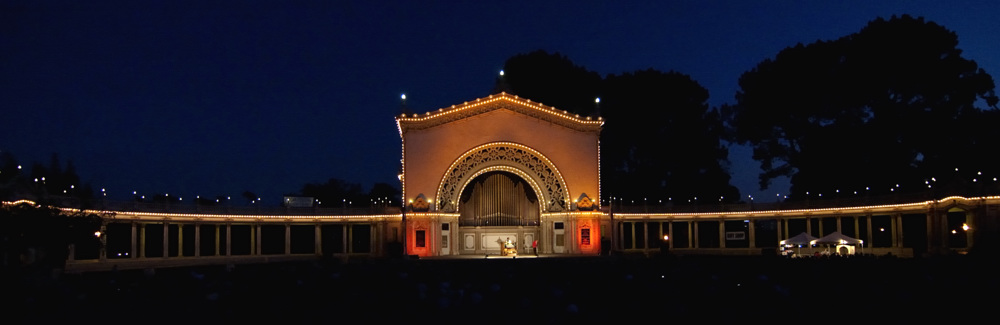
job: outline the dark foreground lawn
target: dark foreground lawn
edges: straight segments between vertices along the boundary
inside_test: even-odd
[[[291,324],[460,323],[509,324],[529,322],[534,324],[621,322],[664,323],[698,320],[711,323],[765,321],[780,324],[788,322],[825,323],[837,321],[875,322],[882,321],[899,322],[941,316],[971,319],[1000,310],[996,297],[1000,284],[996,259],[959,256],[913,259],[864,257],[817,259],[787,259],[775,257],[691,257],[649,258],[612,257],[464,260],[371,260],[343,263],[336,261],[102,272],[48,276],[9,274],[4,290],[6,315],[23,323],[202,324]]]

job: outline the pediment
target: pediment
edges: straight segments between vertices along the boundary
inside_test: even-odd
[[[583,117],[539,103],[507,93],[499,93],[448,107],[420,114],[406,114],[397,116],[396,120],[401,134],[407,131],[425,129],[498,110],[505,109],[534,118],[580,131],[591,132],[599,132],[604,122],[602,118]]]

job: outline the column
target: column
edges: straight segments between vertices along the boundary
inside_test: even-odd
[[[575,239],[579,237],[579,233],[580,229],[578,229],[576,219],[575,217],[569,216],[565,222],[566,227],[568,227],[564,229],[568,229],[571,231],[565,231],[566,237],[566,249],[567,253],[571,254],[575,254],[580,252],[579,247],[579,242]],[[633,235],[633,239],[635,238]],[[634,226],[633,229],[634,232]]]
[[[260,226],[259,222],[251,225],[251,246],[253,250],[250,255],[261,255],[261,239],[262,241],[261,235]]]
[[[754,249],[758,247],[756,247],[755,238],[755,220],[751,220],[751,222],[749,222],[749,243],[749,248]]]
[[[315,240],[314,238],[314,251],[317,256],[323,256],[322,247],[322,235],[321,224],[318,223],[314,225]]]
[[[806,217],[806,230],[807,234],[811,235],[813,234],[812,229],[811,219],[810,217]]]
[[[902,233],[902,229],[901,214],[897,213],[890,215],[892,233],[892,247],[902,247],[902,239],[901,241]]]
[[[371,256],[379,256],[381,245],[379,244],[381,237],[381,222],[371,221],[370,224],[370,247],[369,251]],[[434,240],[433,243],[438,243],[440,239],[440,224],[435,228],[437,228],[438,236],[438,240]],[[432,253],[432,256],[438,256],[439,250],[435,244],[435,249]]]
[[[225,254],[227,257],[232,255],[231,252],[232,245],[231,236],[231,224],[227,222],[225,226],[226,226],[227,231],[226,232],[226,254]]]
[[[285,245],[284,254],[286,255],[290,255],[291,253],[291,231],[290,224],[286,223],[285,226]]]
[[[145,246],[146,242],[145,237],[146,230],[145,225],[140,223],[139,226],[139,249],[138,251],[139,257],[145,258]]]
[[[163,253],[163,258],[168,258],[169,256],[169,225],[165,220],[163,223],[163,249],[162,247]]]
[[[693,242],[688,246],[692,248],[701,248],[701,243],[699,239],[698,238],[698,224],[697,219],[690,221],[689,224],[689,228],[693,228],[694,229],[689,232],[690,235],[688,240]],[[695,245],[698,245],[698,247],[695,247]]]
[[[221,226],[215,223],[214,228],[215,232],[214,241],[214,256],[220,256],[220,241],[221,243],[220,232]],[[228,230],[227,233],[228,235]],[[228,249],[228,244],[227,247]]]
[[[668,227],[668,233],[669,239],[667,243],[669,245],[668,248],[672,251],[674,247],[673,243],[675,239],[673,229],[674,231],[674,226],[672,220],[668,222],[667,221]]]
[[[130,223],[131,230],[130,235],[131,236],[130,257],[128,258],[138,258],[137,231],[137,226],[136,228],[137,223],[134,221]]]
[[[854,232],[855,236],[860,238],[861,235],[859,229],[859,217],[855,216],[854,218],[853,216],[853,222]]]
[[[184,224],[178,224],[177,240],[178,244],[178,257],[182,257],[184,255],[183,251],[184,247],[183,242],[183,230]]]
[[[718,220],[719,225],[718,236],[719,236],[720,244],[719,248],[726,248],[726,244],[727,236],[726,238],[725,220],[723,219],[719,221]]]
[[[866,222],[867,226],[866,227],[867,231],[866,238],[869,243],[870,247],[874,248],[873,238],[872,219],[872,214],[867,212],[866,217]]]
[[[107,260],[107,228],[105,223],[101,224],[100,229],[101,235],[99,239],[100,241],[99,260],[103,262]]]
[[[194,226],[195,231],[194,234],[195,247],[194,252],[194,256],[196,257],[200,257],[200,248],[201,242],[200,238],[201,238],[200,234],[201,224],[199,223],[195,223]]]

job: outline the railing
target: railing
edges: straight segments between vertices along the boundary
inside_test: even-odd
[[[621,204],[616,202],[604,205],[601,210],[606,213],[697,213],[774,211],[847,207],[856,207],[916,203],[932,200],[938,200],[948,196],[937,193],[912,193],[875,196],[851,196],[804,200],[788,200],[773,202],[746,202],[726,204],[699,203],[691,204]],[[311,207],[299,208],[293,207],[255,206],[207,205],[183,202],[141,202],[98,199],[83,207],[88,209],[129,212],[196,214],[243,215],[313,215],[320,216],[401,214],[401,208],[392,206],[362,207]],[[69,198],[50,197],[47,204],[70,208],[81,208],[80,201]],[[459,222],[463,226],[489,226],[502,225],[482,220],[464,220]],[[538,226],[538,220],[522,220],[509,224],[505,221],[504,226]]]
[[[719,212],[739,212],[770,211],[848,207],[857,207],[914,203],[939,199],[944,197],[933,197],[925,193],[874,196],[831,198],[808,200],[770,202],[766,203],[749,202],[726,204],[651,204],[625,205],[615,204],[609,205],[605,204],[602,208],[603,212],[624,213],[696,213]]]
[[[493,222],[486,220],[460,220],[458,225],[465,227],[476,227],[495,226],[499,227],[512,226],[539,226],[539,220],[512,220],[501,222]]]
[[[293,207],[251,206],[207,205],[177,203],[99,200],[93,204],[92,209],[112,211],[129,212],[196,214],[257,215],[366,215],[400,214],[402,210],[398,207]]]

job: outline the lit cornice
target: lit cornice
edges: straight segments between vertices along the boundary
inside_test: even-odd
[[[396,117],[397,124],[400,134],[410,130],[417,130],[429,128],[469,117],[499,109],[506,109],[579,131],[587,131],[596,132],[600,130],[604,122],[602,118],[582,117],[578,114],[574,114],[523,98],[504,92],[466,102],[460,105],[456,105],[421,114],[401,114]]]

